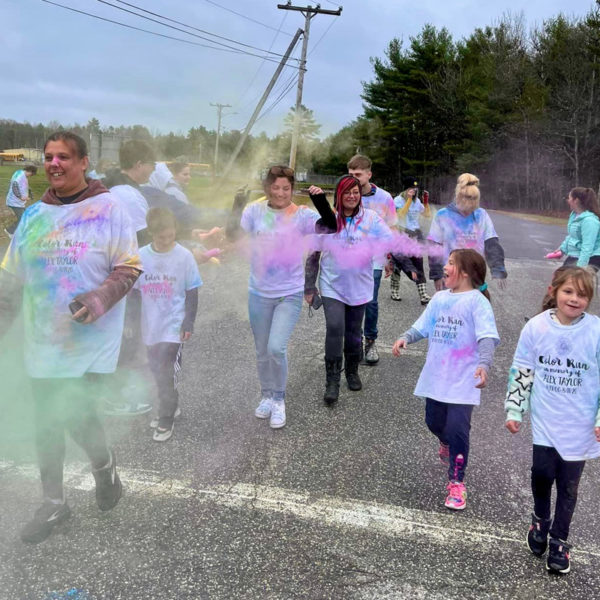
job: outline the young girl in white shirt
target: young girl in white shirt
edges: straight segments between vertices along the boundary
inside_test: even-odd
[[[586,460],[600,456],[600,409],[599,405],[600,383],[599,379],[600,357],[600,319],[585,312],[593,296],[594,279],[585,269],[577,267],[561,267],[555,272],[543,305],[544,311],[528,321],[522,331],[510,371],[505,406],[507,415],[506,426],[512,434],[519,432],[523,413],[530,407],[533,441],[532,489],[534,500],[534,510],[526,542],[532,553],[541,557],[549,546],[546,567],[548,571],[565,574],[570,571],[570,546],[566,542],[577,499],[578,486]],[[556,482],[556,502],[553,521],[551,517],[551,492]]]
[[[485,280],[486,266],[484,258],[471,248],[452,251],[443,270],[446,290],[436,293],[418,320],[394,344],[392,353],[396,356],[409,344],[428,337],[429,344],[426,361],[416,386],[415,395],[426,398],[426,425],[440,441],[438,455],[442,463],[448,466],[448,477],[446,507],[455,510],[465,509],[467,495],[464,479],[469,453],[469,439],[472,408],[480,403],[480,389],[486,386],[495,348],[500,342]]]

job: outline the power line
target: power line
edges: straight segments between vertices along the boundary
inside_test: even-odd
[[[264,65],[265,61],[263,60],[260,64],[257,69],[243,93],[239,96],[238,103],[243,99],[251,88],[257,77]],[[284,13],[283,17],[281,21],[278,29],[275,34],[269,47],[269,50],[271,50],[276,40],[287,17],[287,13]],[[245,110],[246,106],[245,107],[240,110]]]
[[[276,30],[276,28],[272,26],[257,20],[235,11],[227,7],[223,6],[212,0],[204,0],[207,2],[222,9],[255,23],[272,30]],[[286,32],[281,32],[287,35],[293,38],[293,34]]]
[[[257,56],[246,52],[240,49],[231,50],[217,46],[212,46],[156,32],[127,24],[97,15],[77,9],[54,2],[50,0],[41,0],[42,2],[99,20],[137,31],[146,33],[166,39],[172,40],[199,47],[207,48],[220,51],[237,54],[249,54],[253,56]],[[266,57],[258,56],[263,59],[268,61],[277,63],[279,61]]]
[[[298,73],[295,73],[289,81],[286,88],[282,91],[278,97],[257,119],[257,121],[264,117],[274,109],[293,88],[296,83],[298,79]]]
[[[332,20],[322,35],[315,44],[312,49],[308,54],[309,57],[313,54],[317,47],[327,34],[329,31],[337,21],[333,20]]]
[[[122,0],[115,0],[118,2],[147,14],[149,14],[159,18],[185,27],[235,44],[277,56],[282,58],[282,54],[263,49],[216,34],[210,32],[187,24],[151,11]],[[190,35],[194,35],[188,32],[153,19],[114,5],[104,0],[97,0],[97,1],[123,11],[174,29]],[[201,36],[195,36],[203,39],[208,39]],[[206,40],[213,42],[213,40]]]

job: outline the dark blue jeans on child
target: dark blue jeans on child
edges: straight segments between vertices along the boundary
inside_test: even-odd
[[[469,438],[473,405],[445,403],[426,397],[426,414],[425,421],[430,431],[444,444],[449,446],[449,459],[448,480],[462,482],[467,464],[469,452]],[[461,454],[463,458],[462,463],[457,464],[456,459]]]

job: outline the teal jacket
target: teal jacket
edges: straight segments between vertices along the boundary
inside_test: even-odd
[[[559,248],[565,256],[578,257],[577,266],[584,267],[588,265],[591,256],[600,255],[600,219],[593,213],[588,210],[578,214],[574,212],[570,214],[567,228],[569,233]]]

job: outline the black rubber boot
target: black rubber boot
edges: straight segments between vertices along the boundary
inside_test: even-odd
[[[340,382],[342,363],[342,358],[332,359],[325,358],[326,372],[326,390],[323,398],[325,403],[329,405],[333,404],[338,401]]]
[[[360,353],[345,353],[345,374],[348,386],[351,391],[358,391],[362,389],[362,384],[358,372],[358,368],[360,360]]]

